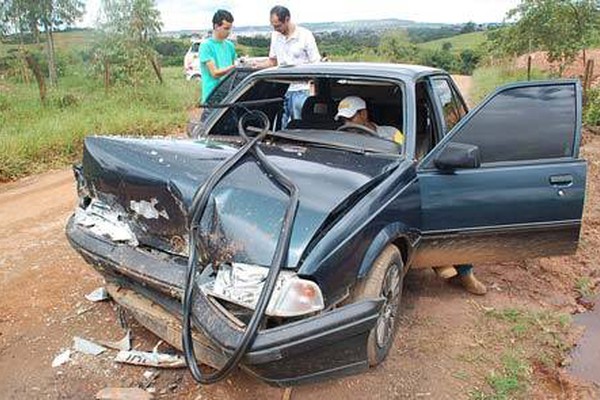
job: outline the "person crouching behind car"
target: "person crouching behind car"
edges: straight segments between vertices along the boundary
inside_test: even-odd
[[[448,280],[452,279],[458,281],[463,288],[469,293],[477,295],[484,295],[487,293],[487,289],[485,285],[475,277],[472,264],[462,264],[455,266],[450,266],[434,267],[433,269],[438,277]]]
[[[213,27],[212,37],[201,44],[199,53],[200,55],[200,64],[202,80],[202,91],[201,102],[204,104],[221,79],[231,71],[235,66],[235,60],[237,56],[233,42],[227,39],[231,32],[232,26],[234,20],[232,14],[225,10],[217,10],[212,19]]]
[[[366,103],[361,97],[355,96],[348,96],[341,100],[338,106],[338,111],[335,120],[340,120],[346,125],[354,124],[363,126],[369,129],[375,133],[380,137],[394,142],[403,146],[404,140],[404,135],[398,128],[391,126],[378,125],[371,121],[368,112]]]

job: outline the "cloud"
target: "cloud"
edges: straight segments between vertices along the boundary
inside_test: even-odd
[[[212,16],[217,9],[222,8],[233,12],[236,26],[268,25],[269,21],[268,13],[273,5],[280,4],[289,8],[292,14],[292,19],[299,23],[306,22],[344,21],[360,19],[380,19],[389,18],[406,19],[421,22],[457,23],[472,21],[477,22],[497,22],[503,19],[507,11],[516,6],[520,0],[455,0],[451,1],[437,0],[402,1],[397,0],[370,2],[363,0],[332,0],[328,1],[318,0],[219,0],[212,2],[203,2],[196,0],[157,0],[156,4],[161,14],[165,31],[187,29],[210,30]],[[98,8],[100,0],[87,0],[87,14]],[[86,14],[85,21],[86,26],[90,26],[89,21],[95,20]]]

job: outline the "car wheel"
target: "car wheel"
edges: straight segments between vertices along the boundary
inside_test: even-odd
[[[369,365],[373,367],[381,363],[387,355],[393,343],[398,328],[399,322],[404,273],[404,265],[401,254],[397,247],[393,245],[388,245],[375,260],[367,277],[358,283],[353,292],[353,301],[383,297],[385,300],[376,323],[369,333],[367,348]]]

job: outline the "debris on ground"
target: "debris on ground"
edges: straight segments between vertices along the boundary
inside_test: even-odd
[[[74,350],[80,353],[96,356],[102,353],[108,349],[89,340],[84,339],[80,337],[74,337],[74,347],[73,345]]]
[[[66,362],[70,361],[71,350],[69,349],[64,351],[55,357],[52,363],[52,368],[58,367],[66,363]]]
[[[144,381],[144,383],[140,386],[144,389],[152,393],[149,389],[154,389],[150,387],[154,382],[160,374],[159,371],[155,370],[148,370],[143,373]]]
[[[126,351],[131,349],[131,332],[128,328],[126,335],[120,340],[116,342],[100,340],[97,341],[102,345],[115,350]]]
[[[98,392],[94,397],[98,400],[150,400],[154,398],[152,394],[142,389],[138,388],[105,388]]]
[[[90,293],[84,296],[89,301],[94,302],[98,302],[106,300],[108,300],[110,297],[105,287],[99,287]]]
[[[162,342],[160,340],[154,348],[152,352],[144,352],[135,350],[125,351],[120,351],[115,358],[115,362],[159,368],[186,368],[186,363],[183,357],[178,355],[159,353],[158,348]]]

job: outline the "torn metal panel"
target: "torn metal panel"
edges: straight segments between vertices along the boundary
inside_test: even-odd
[[[132,246],[138,246],[139,242],[122,214],[109,205],[99,200],[93,200],[89,206],[85,209],[78,207],[75,212],[74,221],[75,223],[88,229],[93,233],[99,236],[106,237],[116,242],[125,242]]]

